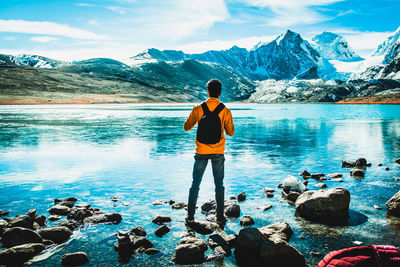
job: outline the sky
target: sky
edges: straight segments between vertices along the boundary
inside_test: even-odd
[[[300,33],[303,38],[309,39],[324,31],[330,31],[342,35],[359,55],[366,57],[386,38],[400,26],[398,15],[400,8],[400,0],[0,0],[0,53],[17,55],[22,53],[35,54],[68,61],[100,57],[107,57],[117,59],[125,59],[149,48],[182,50],[187,53],[199,53],[211,50],[221,50],[228,49],[234,45],[250,49],[260,41],[265,42],[271,41],[288,29]]]

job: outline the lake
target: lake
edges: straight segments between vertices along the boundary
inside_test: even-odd
[[[130,260],[131,266],[168,266],[180,237],[186,230],[184,224],[185,210],[172,210],[170,205],[152,206],[152,201],[160,200],[187,201],[193,164],[195,131],[185,132],[182,125],[192,109],[192,104],[151,104],[121,105],[80,105],[0,106],[0,210],[10,210],[9,218],[35,208],[38,214],[49,215],[48,210],[53,204],[53,199],[72,196],[104,211],[121,213],[123,220],[119,225],[99,225],[82,228],[74,232],[73,239],[60,249],[50,251],[42,261],[35,262],[32,266],[59,266],[62,254],[80,251],[87,252],[89,259],[88,266],[119,266],[118,255],[113,248],[118,230],[129,230],[135,226],[143,226],[148,233],[148,237],[162,253],[152,256],[140,255]],[[226,198],[244,191],[248,199],[240,204],[242,215],[251,215],[255,221],[255,228],[282,221],[288,222],[295,233],[289,242],[305,255],[307,263],[313,266],[323,258],[310,256],[310,251],[318,251],[325,255],[328,251],[354,246],[353,241],[360,241],[364,244],[385,244],[400,246],[400,223],[386,217],[385,202],[400,189],[400,165],[393,162],[400,157],[400,105],[271,104],[236,104],[226,104],[232,111],[236,131],[233,137],[227,137],[225,160],[225,178]],[[294,216],[294,207],[283,201],[277,186],[288,175],[298,176],[304,169],[312,173],[342,173],[344,182],[326,181],[328,188],[343,187],[351,192],[349,225],[331,227],[309,222]],[[354,179],[349,174],[349,169],[341,169],[341,160],[354,160],[364,156],[372,165],[366,172],[365,179]],[[172,216],[171,231],[160,239],[154,235],[156,225],[150,221],[157,213]],[[198,205],[215,196],[210,163],[202,181]],[[230,219],[224,229],[228,234],[240,232],[239,219]],[[264,186],[277,189],[272,199],[262,195]],[[233,256],[224,259],[223,266],[235,266],[235,260]],[[272,209],[262,212],[257,206],[273,205]],[[318,182],[311,179],[308,188],[315,189]],[[204,220],[205,216],[198,211],[195,218]],[[117,203],[110,201],[113,196],[122,197]],[[48,222],[48,226],[57,225],[58,221]],[[382,210],[374,209],[374,205],[382,206]],[[213,261],[205,266],[215,266]]]

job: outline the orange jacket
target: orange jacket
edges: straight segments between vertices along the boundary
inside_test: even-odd
[[[205,144],[201,143],[196,140],[196,154],[224,154],[225,146],[225,142],[224,129],[226,134],[230,136],[234,135],[234,126],[231,112],[226,106],[219,114],[221,121],[222,131],[221,136],[221,140],[216,144]],[[196,105],[193,109],[188,118],[184,124],[185,131],[191,130],[199,121],[203,115],[203,111],[201,105]],[[218,98],[210,97],[206,102],[208,107],[211,112],[218,106],[220,102]]]

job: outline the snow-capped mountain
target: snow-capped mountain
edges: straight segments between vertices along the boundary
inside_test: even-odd
[[[316,49],[318,50],[322,57],[330,60],[351,61],[359,61],[363,59],[358,55],[356,53],[352,48],[347,42],[344,37],[334,33],[324,31],[324,32],[314,37],[312,40],[314,43]]]
[[[400,43],[400,27],[393,33],[381,44],[378,47],[372,54],[372,56],[384,56],[384,60],[382,63],[386,64],[393,60],[399,52],[400,47],[398,46]]]
[[[246,69],[251,78],[260,80],[271,79],[292,79],[302,74],[309,73],[315,76],[316,72],[311,70],[318,70],[318,63],[321,57],[319,53],[305,40],[297,33],[288,30],[286,33],[281,35],[269,43],[259,44],[250,51],[246,61]],[[306,77],[309,78],[317,78],[315,77]]]
[[[9,55],[2,55],[4,54],[0,55],[0,65],[8,65],[25,66],[39,68],[50,68],[48,69],[56,68],[70,64],[68,62],[60,61],[37,55],[33,55],[23,54],[17,56]]]

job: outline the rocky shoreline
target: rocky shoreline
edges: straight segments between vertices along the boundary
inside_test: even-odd
[[[241,227],[240,232],[233,234],[225,234],[224,229],[225,225],[215,223],[216,204],[214,200],[207,201],[200,206],[201,213],[206,217],[205,221],[198,220],[185,222],[187,233],[182,236],[176,245],[174,255],[170,260],[177,264],[199,264],[213,261],[234,255],[238,266],[306,266],[305,256],[289,242],[294,233],[288,223],[281,222],[256,228],[254,220],[239,205],[249,197],[243,192],[226,200],[224,212],[228,220],[236,220]],[[123,219],[120,213],[106,213],[98,208],[93,207],[88,203],[80,202],[76,197],[54,198],[54,205],[48,208],[49,214],[38,215],[33,208],[26,213],[7,218],[9,211],[0,211],[0,238],[2,250],[0,252],[0,265],[12,266],[28,264],[34,257],[53,247],[70,241],[75,230],[88,225],[105,224],[118,225]],[[323,174],[304,171],[299,174],[303,181],[293,176],[279,184],[283,200],[294,206],[293,214],[311,223],[315,222],[327,225],[346,225],[349,217],[350,192],[341,187],[328,188],[326,181],[344,182],[342,173]],[[121,263],[129,263],[132,257],[139,254],[155,255],[162,252],[161,248],[156,248],[142,226],[136,226],[129,230],[121,229],[113,235],[116,240],[114,248]],[[154,231],[156,238],[162,238],[170,232],[171,223],[178,223],[167,214],[157,214],[156,209],[151,222],[159,227]],[[348,168],[352,177],[363,177],[371,163],[362,157],[354,161],[342,161],[342,168]],[[77,266],[91,261],[83,250],[64,254],[60,259],[60,263],[65,266]],[[400,191],[386,202],[387,216],[400,217]],[[186,203],[172,200],[158,200],[151,203],[153,207],[170,205],[172,211],[186,209]],[[264,188],[263,193],[266,198],[276,197],[274,188]],[[307,190],[310,181],[322,190]],[[56,227],[47,227],[47,221],[59,221]],[[309,254],[314,257],[323,257],[319,251],[313,251]],[[260,207],[262,213],[267,211],[273,206]],[[120,201],[119,197],[111,197],[112,202]],[[212,252],[211,256],[205,255],[209,248]],[[389,169],[378,163],[383,171]],[[298,185],[286,181],[299,181]],[[400,157],[394,161],[400,165]],[[205,241],[201,236],[208,236]],[[383,209],[375,205],[375,209]]]

